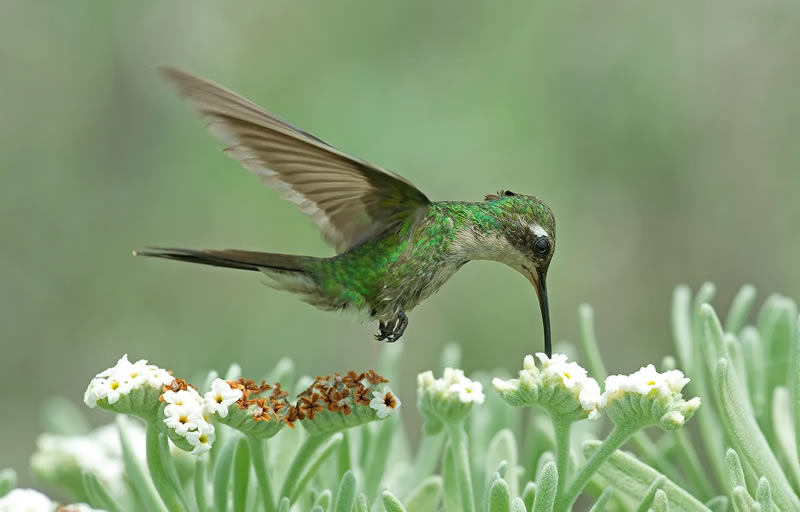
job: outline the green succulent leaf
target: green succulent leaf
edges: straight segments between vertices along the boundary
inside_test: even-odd
[[[549,512],[553,510],[556,497],[559,477],[555,463],[549,461],[543,468],[537,483],[537,490],[533,507],[533,512]]]
[[[406,512],[406,508],[402,504],[390,491],[384,490],[382,494],[382,499],[384,507],[387,512]]]
[[[615,492],[633,499],[639,501],[645,496],[652,483],[661,475],[656,470],[627,453],[618,450],[612,454],[598,470],[598,474],[609,482],[613,482]],[[670,480],[665,478],[662,489],[675,509],[685,511],[709,511],[707,507],[693,496]],[[584,450],[587,457],[600,447],[600,441],[589,441],[584,444]]]
[[[611,486],[607,486],[595,502],[591,508],[589,512],[603,512],[607,504],[613,496],[613,489]]]
[[[117,503],[106,488],[100,481],[95,473],[91,472],[83,472],[83,483],[86,494],[92,507],[105,510],[109,512],[123,512],[122,506]]]
[[[438,510],[442,498],[443,488],[443,478],[437,475],[426,478],[413,490],[405,501],[405,509],[418,512],[434,512]]]
[[[339,484],[336,495],[334,512],[351,512],[356,500],[356,480],[352,471],[347,471],[343,476]]]
[[[509,486],[507,482],[501,478],[497,478],[492,484],[489,492],[488,509],[489,512],[509,512],[511,499],[509,491]]]

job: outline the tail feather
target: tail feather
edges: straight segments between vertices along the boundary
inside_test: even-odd
[[[254,271],[263,271],[267,269],[286,272],[296,272],[307,273],[305,262],[314,258],[298,256],[239,250],[196,250],[173,248],[160,248],[156,247],[141,251],[135,251],[133,255],[168,259],[235,269]]]

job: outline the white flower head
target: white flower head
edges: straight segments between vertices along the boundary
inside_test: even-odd
[[[459,399],[463,403],[476,403],[480,404],[484,402],[485,396],[482,390],[482,384],[477,381],[473,381],[469,379],[464,379],[464,381],[452,385],[450,389],[453,393],[457,394]]]
[[[519,373],[519,378],[505,381],[498,379],[493,380],[494,387],[505,401],[515,406],[542,406],[552,414],[575,420],[586,418],[596,418],[598,414],[598,404],[600,397],[600,387],[594,379],[588,376],[586,370],[575,362],[569,362],[566,355],[554,354],[550,357],[543,353],[537,353],[536,357],[541,362],[541,367],[537,369],[534,357],[529,355],[524,358],[523,369]]]
[[[400,400],[392,392],[388,386],[384,386],[380,391],[373,391],[373,397],[369,404],[369,407],[375,410],[378,418],[383,419],[394,413],[401,404]]]
[[[206,452],[210,450],[215,440],[215,430],[212,424],[204,422],[199,422],[197,428],[186,433],[185,437],[188,442],[193,448],[191,452],[194,455],[198,455]]]
[[[689,381],[680,370],[672,370],[662,373],[658,372],[651,363],[629,375],[613,375],[606,378],[605,391],[600,398],[600,406],[605,408],[614,423],[637,421],[642,425],[658,424],[666,430],[678,428],[688,420],[700,406],[700,399],[696,397],[687,401],[682,398],[681,391]]]
[[[217,378],[212,383],[211,390],[204,395],[205,404],[207,409],[212,413],[217,414],[224,419],[227,415],[229,406],[235,403],[243,396],[241,389],[233,388],[224,380]]]
[[[433,373],[429,371],[422,373],[418,376],[418,400],[420,409],[425,417],[426,422],[425,426],[426,432],[432,433],[439,430],[444,423],[462,421],[470,411],[473,404],[482,404],[485,398],[483,391],[482,384],[467,377],[463,370],[454,368],[445,368],[441,378],[434,378]]]
[[[209,450],[215,439],[215,428],[209,421],[210,413],[207,407],[207,400],[191,387],[177,391],[169,390],[162,395],[163,401],[167,404],[163,409],[164,417],[163,421],[166,426],[169,437],[177,446],[185,450],[191,450],[192,454],[198,454]]]
[[[0,512],[50,512],[54,509],[55,505],[47,496],[38,491],[31,489],[22,489],[18,488],[12,490],[7,494],[0,498]]]
[[[37,477],[46,482],[60,484],[68,475],[79,479],[83,471],[94,472],[113,494],[121,494],[125,492],[124,474],[125,470],[117,426],[112,424],[100,427],[90,433],[82,435],[62,435],[46,433],[40,435],[36,441],[36,450],[31,457],[30,464]],[[131,422],[127,428],[128,440],[137,455],[144,455],[145,433],[139,422]]]
[[[134,392],[139,390],[160,392],[163,386],[171,384],[175,379],[168,372],[154,365],[149,365],[146,360],[139,360],[134,363],[130,363],[126,353],[118,361],[116,365],[97,374],[95,378],[91,380],[84,395],[84,401],[87,406],[92,408],[98,405],[98,402],[103,401],[103,406],[113,406]],[[122,404],[116,407],[108,407],[121,412],[138,412],[127,409],[131,404]],[[150,403],[152,407],[158,404]],[[158,394],[153,394],[152,398]]]
[[[435,380],[432,371],[426,371],[418,374],[417,379],[418,389],[422,390],[430,388],[433,384]]]

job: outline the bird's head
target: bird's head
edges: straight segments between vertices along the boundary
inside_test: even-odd
[[[548,356],[552,355],[549,310],[546,283],[546,276],[555,248],[555,220],[551,210],[545,203],[533,196],[518,194],[508,191],[502,191],[496,194],[487,195],[486,200],[492,203],[492,207],[499,222],[499,230],[505,244],[512,249],[505,256],[502,261],[524,275],[535,288],[539,300],[544,329],[545,351]]]

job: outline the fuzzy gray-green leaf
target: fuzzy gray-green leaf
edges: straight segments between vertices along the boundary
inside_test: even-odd
[[[532,511],[539,512],[550,512],[553,508],[556,496],[559,476],[558,475],[556,466],[554,462],[549,462],[543,466],[537,482],[537,490]]]
[[[773,498],[780,509],[785,510],[800,510],[800,501],[795,494],[753,416],[747,413],[749,406],[743,403],[742,397],[729,369],[729,362],[723,358],[718,361],[715,382],[716,389],[722,406],[721,417],[736,449],[747,461],[749,465],[757,474],[761,474],[769,480],[773,487]]]
[[[493,483],[489,492],[489,501],[488,512],[509,512],[510,508],[510,496],[508,483],[504,480],[498,477]]]
[[[666,494],[663,490],[660,489],[656,491],[653,502],[653,506],[652,508],[653,512],[669,512],[670,508],[669,500]]]
[[[705,503],[706,506],[713,512],[727,512],[729,504],[729,498],[726,496],[719,495],[721,496],[716,496]]]
[[[592,506],[589,512],[603,512],[606,505],[613,496],[613,489],[611,486],[607,486]]]
[[[390,491],[384,490],[382,494],[382,501],[386,512],[406,512],[406,508],[402,504]]]
[[[535,499],[537,488],[536,482],[529,481],[525,486],[521,495],[522,498],[525,505],[528,510],[532,510]]]
[[[85,492],[88,497],[89,503],[92,507],[105,510],[109,512],[122,512],[122,507],[118,504],[105,487],[94,472],[83,472],[83,483]]]
[[[726,452],[725,460],[728,473],[728,482],[731,489],[740,486],[744,487],[746,486],[744,473],[737,452],[730,448]]]
[[[761,512],[772,512],[772,502],[771,491],[769,482],[765,477],[761,477],[758,483],[756,494],[756,500],[761,507]]]
[[[351,512],[352,509],[355,502],[356,490],[356,480],[352,471],[347,471],[343,476],[339,484],[336,495],[334,512]]]
[[[652,482],[647,491],[640,502],[637,508],[637,512],[647,512],[652,504],[655,497],[656,492],[661,489],[667,479],[664,475],[660,475]]]
[[[637,502],[646,494],[649,487],[660,475],[656,470],[627,453],[617,450],[608,459],[598,470],[598,474],[614,484],[615,492],[633,499]],[[707,507],[693,496],[670,480],[665,479],[662,489],[669,499],[671,506],[677,510],[686,511],[709,511]],[[600,441],[587,441],[584,445],[585,456],[589,457],[600,445]]]
[[[435,512],[438,508],[442,498],[443,486],[443,478],[437,475],[426,478],[413,490],[405,501],[405,509],[417,512]]]
[[[743,328],[752,309],[756,293],[755,287],[749,284],[742,286],[734,298],[732,302],[726,317],[725,327],[725,331],[736,334]]]
[[[278,512],[289,512],[290,510],[290,502],[288,497],[283,497],[279,503]]]

